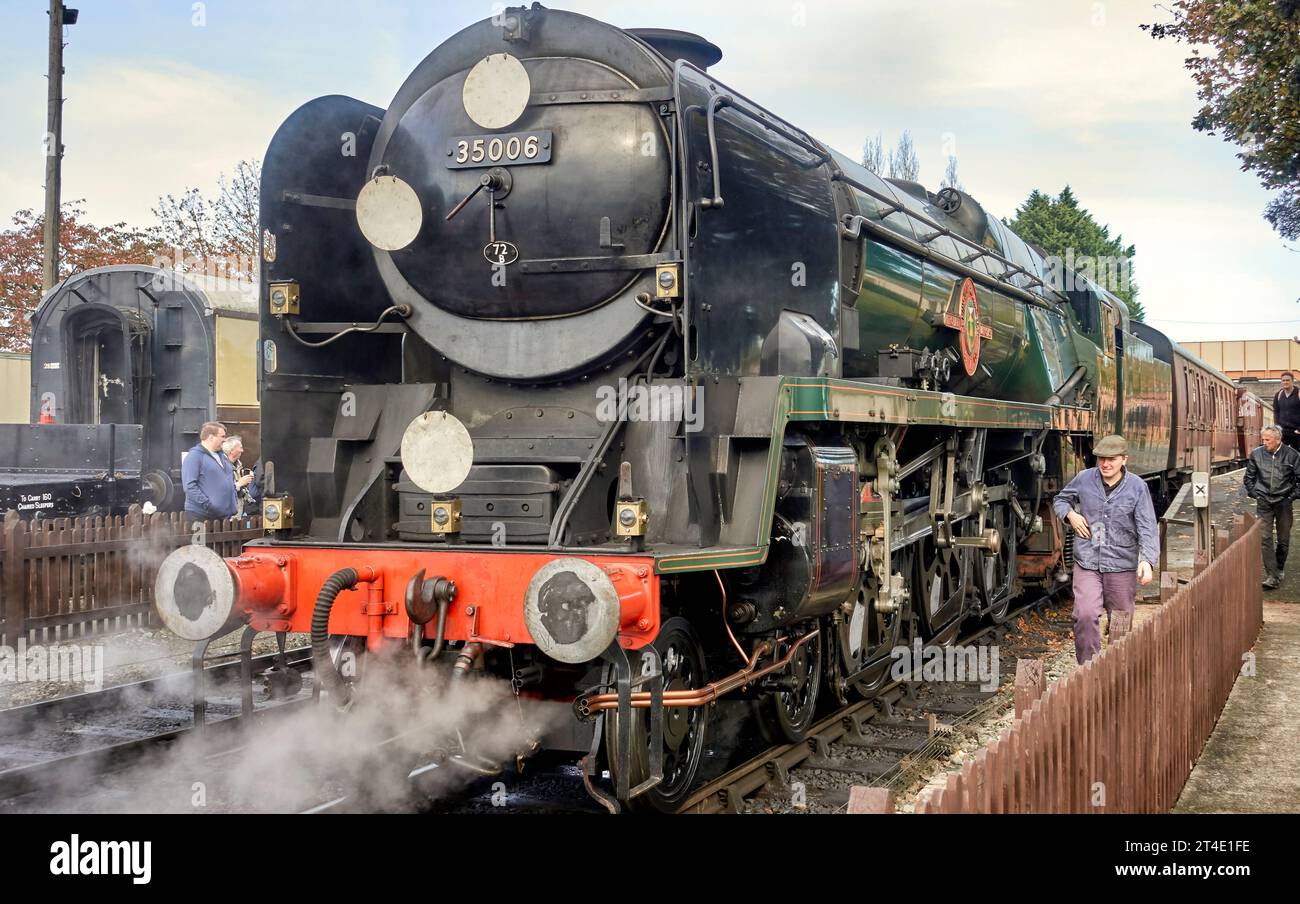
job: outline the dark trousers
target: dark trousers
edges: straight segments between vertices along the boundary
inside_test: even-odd
[[[1271,505],[1257,499],[1257,514],[1261,524],[1261,535],[1263,566],[1266,577],[1280,582],[1289,550],[1289,544],[1293,523],[1293,501],[1288,501]]]
[[[1295,428],[1282,428],[1283,437],[1283,442],[1287,445],[1300,452],[1300,434],[1296,433]]]
[[[1073,587],[1074,601],[1073,616],[1077,663],[1084,664],[1101,650],[1101,638],[1099,621],[1103,608],[1111,618],[1115,611],[1134,612],[1137,583],[1137,571],[1105,573],[1084,569],[1076,563],[1073,570]]]

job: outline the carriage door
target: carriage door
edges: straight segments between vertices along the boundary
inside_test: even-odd
[[[69,370],[65,391],[69,394],[64,404],[68,423],[94,424],[135,423],[134,388],[130,332],[125,317],[116,309],[100,305],[85,305],[71,312],[64,321],[64,359]]]
[[[1098,380],[1097,397],[1098,421],[1095,431],[1096,439],[1109,434],[1123,432],[1123,410],[1121,402],[1122,377],[1115,339],[1117,330],[1115,314],[1104,298],[1098,297],[1100,352],[1098,363]]]

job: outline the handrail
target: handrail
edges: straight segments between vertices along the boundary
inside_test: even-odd
[[[706,109],[693,105],[682,109],[683,118],[693,110],[703,109],[706,119],[713,186],[713,195],[700,201],[701,207],[715,209],[723,207],[725,202],[721,195],[719,165],[716,134],[716,120],[718,111],[724,107],[729,108],[812,155],[816,166],[822,166],[832,160],[831,152],[795,126],[742,96],[717,90],[721,83],[694,65],[684,60],[677,60],[674,66],[673,94],[680,99],[681,71],[689,69],[709,80],[709,88],[712,93]],[[776,148],[796,162],[801,162],[786,150],[780,147]]]
[[[842,238],[858,239],[864,227],[934,262],[948,266],[996,289],[1010,291],[1021,299],[1049,310],[1056,310],[1052,302],[1065,303],[1065,296],[1042,279],[998,252],[985,247],[921,212],[912,211],[893,198],[844,173],[838,166],[831,166],[830,178],[854,188],[887,206],[880,219],[902,212],[934,231],[921,238],[909,238],[879,225],[862,215],[845,215],[840,223]],[[717,112],[726,107],[771,131],[810,154],[818,167],[834,161],[829,149],[790,123],[733,91],[704,71],[684,60],[679,60],[674,65],[673,92],[680,105],[682,72],[690,69],[707,81],[711,95],[707,106],[691,105],[680,109],[683,118],[695,110],[705,113],[712,179],[712,196],[700,199],[700,207],[711,209],[723,208],[716,128]],[[929,248],[930,243],[941,236],[973,251],[971,255],[955,259]],[[986,273],[969,266],[982,256],[997,261],[1004,268],[1001,274]],[[1011,281],[1014,276],[1025,276],[1028,288]],[[1029,288],[1040,288],[1051,293],[1045,297],[1034,294]],[[778,148],[792,159],[796,159],[787,150]]]
[[[1064,296],[1040,278],[1031,274],[1022,266],[1010,260],[1000,253],[987,248],[941,224],[922,213],[909,210],[890,197],[841,172],[834,175],[834,179],[845,183],[878,201],[889,205],[890,209],[881,218],[900,212],[935,230],[935,234],[914,241],[923,246],[943,235],[977,253],[960,259],[944,258],[958,264],[968,264],[981,257],[990,257],[1007,269],[1001,275],[987,274],[1000,282],[1018,273],[1024,274],[1030,281],[1030,285],[1049,289],[1056,294],[1057,300],[1064,301]],[[1027,291],[1023,287],[1007,282],[1007,286]],[[869,218],[859,216],[865,221]]]

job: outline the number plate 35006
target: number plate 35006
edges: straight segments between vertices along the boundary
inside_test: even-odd
[[[551,130],[533,131],[490,135],[456,136],[450,139],[447,147],[448,167],[454,169],[546,163],[550,161],[553,141]]]

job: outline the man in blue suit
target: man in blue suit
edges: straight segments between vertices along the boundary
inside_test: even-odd
[[[185,493],[185,515],[188,522],[229,518],[237,512],[237,492],[231,464],[221,450],[227,434],[224,425],[218,422],[207,422],[201,426],[199,443],[189,450],[182,463],[182,480]]]

